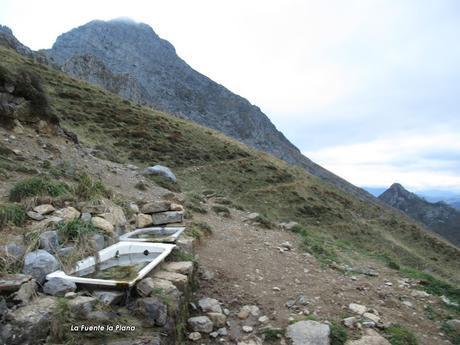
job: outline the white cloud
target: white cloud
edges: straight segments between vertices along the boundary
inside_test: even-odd
[[[360,186],[377,187],[386,187],[397,181],[412,190],[441,189],[460,192],[460,138],[456,133],[450,132],[422,133],[402,132],[394,135],[366,142],[340,146],[328,147],[315,151],[304,153],[326,168],[353,183]]]

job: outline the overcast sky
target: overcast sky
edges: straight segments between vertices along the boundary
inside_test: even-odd
[[[59,34],[94,19],[108,19],[127,17],[151,25],[158,34],[172,43],[180,56],[194,68],[258,105],[284,134],[308,156],[325,167],[359,186],[387,186],[397,181],[413,190],[432,189],[460,190],[460,1],[452,0],[332,0],[328,1],[208,0],[102,1],[0,0],[0,23],[11,27],[18,39],[33,49],[49,48]]]

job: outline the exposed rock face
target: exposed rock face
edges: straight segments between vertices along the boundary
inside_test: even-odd
[[[131,100],[147,104],[180,117],[190,119],[202,125],[216,129],[248,145],[269,153],[290,163],[295,164],[347,191],[351,192],[369,200],[376,200],[372,196],[319,166],[301,154],[299,150],[285,138],[258,107],[194,70],[176,54],[174,47],[167,41],[160,38],[148,25],[120,20],[105,21],[92,21],[59,36],[51,49],[45,51],[46,55],[71,75],[101,86]]]
[[[34,52],[29,48],[22,44],[13,34],[12,30],[6,26],[0,25],[0,46],[13,49],[14,50],[21,55],[32,58],[37,61],[43,63],[47,63],[47,59],[46,56],[40,53]]]
[[[402,185],[395,183],[387,190],[379,196],[379,199],[391,206],[400,210],[412,218],[418,221],[454,244],[460,247],[460,212],[447,204],[442,202],[431,203],[413,193],[406,190]]]

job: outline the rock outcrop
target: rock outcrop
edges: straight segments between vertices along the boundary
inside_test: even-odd
[[[379,196],[379,199],[391,206],[398,209],[417,221],[423,224],[430,229],[456,245],[460,247],[460,212],[447,204],[443,202],[432,203],[407,190],[400,183],[394,183],[391,187]]]

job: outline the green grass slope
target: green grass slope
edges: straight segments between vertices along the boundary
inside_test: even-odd
[[[50,112],[59,119],[61,126],[77,134],[80,141],[95,148],[107,159],[144,166],[155,164],[163,164],[171,167],[178,176],[181,189],[189,194],[199,195],[206,191],[215,191],[245,209],[259,212],[272,221],[295,220],[303,225],[304,245],[326,260],[346,260],[357,256],[361,258],[369,256],[382,258],[396,267],[402,265],[418,270],[428,270],[434,274],[456,283],[460,281],[458,266],[460,251],[429,233],[399,213],[378,205],[371,205],[343,192],[298,168],[289,165],[268,155],[249,148],[215,131],[124,100],[102,89],[71,78],[58,71],[23,57],[10,50],[0,48],[0,64],[11,73],[19,69],[34,72],[40,76],[49,101]]]

